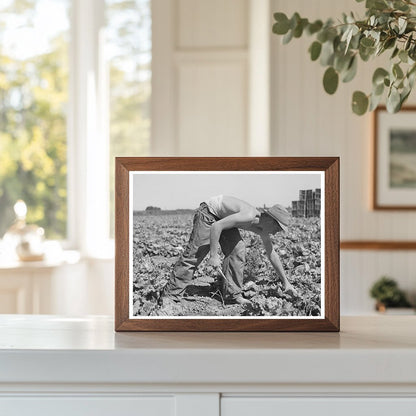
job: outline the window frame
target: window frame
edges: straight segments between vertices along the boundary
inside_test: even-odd
[[[84,257],[105,258],[113,257],[114,244],[109,235],[109,227],[102,224],[109,224],[109,205],[108,201],[109,185],[108,78],[107,64],[105,60],[105,0],[72,0],[71,9],[70,71],[69,88],[69,107],[67,123],[68,203],[67,241],[65,246],[79,250]]]

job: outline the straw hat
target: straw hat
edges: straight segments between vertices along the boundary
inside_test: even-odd
[[[264,211],[266,213],[270,216],[275,220],[276,220],[283,230],[284,231],[286,232],[288,227],[290,224],[291,216],[287,209],[282,206],[282,205],[277,204],[269,208],[265,208]]]

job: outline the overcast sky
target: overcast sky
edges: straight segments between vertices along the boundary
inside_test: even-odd
[[[236,197],[245,201],[256,207],[269,206],[279,203],[285,206],[290,206],[292,200],[298,200],[299,190],[304,189],[313,189],[321,187],[321,172],[302,173],[298,172],[284,173],[259,173],[255,172],[245,173],[197,173],[193,172],[189,173],[144,173],[134,172],[133,177],[133,210],[144,210],[148,206],[155,206],[164,209],[196,209],[200,203],[215,195],[222,194]]]

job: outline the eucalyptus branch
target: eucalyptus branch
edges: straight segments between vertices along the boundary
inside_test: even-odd
[[[398,112],[414,87],[416,75],[416,19],[416,2],[409,0],[365,0],[366,19],[356,19],[352,13],[345,15],[336,26],[331,18],[325,22],[319,20],[312,22],[296,13],[290,19],[283,13],[274,13],[276,22],[273,26],[273,32],[279,35],[283,35],[283,44],[289,43],[293,38],[298,38],[307,33],[315,38],[309,49],[310,56],[313,61],[319,60],[320,64],[326,68],[323,79],[323,85],[326,92],[333,95],[338,87],[339,81],[348,82],[354,78],[357,72],[357,63],[359,59],[365,62],[391,50],[390,62],[389,68],[377,68],[373,75],[372,84],[372,91],[369,95],[357,90],[353,93],[352,108],[355,113],[361,115],[376,108],[387,91],[386,102],[389,112]]]

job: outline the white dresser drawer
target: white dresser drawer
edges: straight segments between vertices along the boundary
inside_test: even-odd
[[[335,415],[340,416],[362,415],[371,416],[389,416],[393,415],[408,416],[416,416],[416,398],[324,398],[287,398],[265,397],[253,397],[249,398],[239,397],[223,397],[221,401],[221,416],[251,416],[254,414],[260,416],[278,416],[282,415],[301,416],[331,416]]]
[[[10,416],[20,416],[27,414],[34,416],[116,416],[123,415],[146,416],[175,416],[175,398],[171,396],[135,397],[103,397],[97,396],[79,397],[64,396],[60,397],[52,396],[28,397],[17,396],[13,397],[0,397],[0,414]]]

